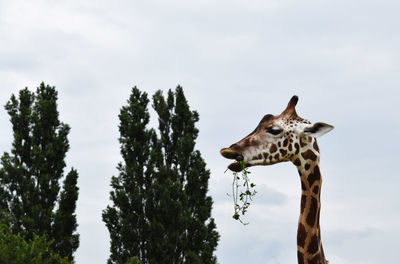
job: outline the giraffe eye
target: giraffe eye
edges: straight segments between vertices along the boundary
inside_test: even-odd
[[[267,127],[266,132],[267,132],[273,135],[278,135],[284,130],[278,127],[270,126],[272,127]]]

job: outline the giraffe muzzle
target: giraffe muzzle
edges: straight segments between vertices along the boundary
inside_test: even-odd
[[[224,157],[228,159],[234,159],[238,161],[242,161],[244,159],[241,153],[237,152],[238,151],[233,150],[230,148],[224,148],[220,150],[220,154]]]
[[[227,167],[232,171],[237,172],[239,172],[242,170],[242,166],[240,162],[244,160],[244,158],[242,154],[230,148],[222,148],[220,152],[222,156],[228,159],[233,159],[237,161],[232,163]]]

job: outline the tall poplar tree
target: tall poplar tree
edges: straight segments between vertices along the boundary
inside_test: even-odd
[[[142,93],[134,86],[127,105],[122,108],[119,115],[120,123],[119,127],[120,135],[119,141],[121,145],[121,154],[124,161],[119,163],[117,167],[119,174],[118,176],[113,176],[111,180],[111,186],[113,189],[110,193],[110,198],[115,206],[108,206],[103,212],[103,221],[105,222],[110,234],[111,242],[109,263],[125,263],[132,257],[136,256],[142,259],[146,259],[149,227],[145,203],[147,202],[151,185],[153,170],[152,164],[150,164],[151,140],[154,135],[154,131],[146,129],[149,121],[149,114],[147,108],[149,100],[146,93]]]
[[[120,135],[121,151],[124,161],[118,165],[119,175],[112,178],[111,185],[113,189],[110,195],[114,206],[108,206],[103,213],[103,220],[109,229],[111,240],[111,255],[108,263],[126,263],[130,258],[135,256],[144,263],[158,264],[191,263],[217,263],[214,254],[219,238],[214,221],[211,217],[212,199],[207,196],[209,173],[199,151],[195,149],[195,141],[198,135],[198,130],[194,125],[199,119],[198,113],[191,110],[184,95],[182,87],[178,86],[173,93],[170,89],[166,100],[159,90],[153,97],[153,107],[158,115],[159,126],[157,134],[153,129],[148,129],[149,115],[147,108],[149,101],[146,93],[141,93],[136,87],[132,89],[132,94],[127,105],[121,109],[120,120]]]
[[[34,94],[26,88],[19,92],[19,98],[13,95],[5,106],[11,121],[14,139],[12,144],[11,153],[5,152],[1,158],[0,179],[0,212],[1,222],[6,223],[14,234],[20,234],[27,239],[33,239],[35,235],[43,236],[48,241],[55,240],[51,245],[53,251],[73,261],[73,254],[79,246],[79,236],[76,232],[77,225],[75,212],[78,195],[78,189],[77,184],[78,174],[76,170],[72,168],[64,177],[64,170],[66,166],[64,159],[69,148],[68,135],[70,130],[69,126],[59,121],[59,114],[57,108],[58,93],[55,88],[41,83]],[[62,190],[60,184],[63,179],[63,185]]]

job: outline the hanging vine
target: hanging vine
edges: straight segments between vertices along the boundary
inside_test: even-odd
[[[241,172],[233,172],[232,195],[227,195],[233,197],[234,205],[234,213],[232,217],[236,220],[240,221],[244,225],[250,224],[248,222],[244,222],[241,218],[241,216],[244,216],[248,209],[250,205],[250,201],[252,201],[257,191],[254,189],[256,185],[250,181],[249,176],[250,172],[247,169],[244,162],[240,160],[240,164],[242,168]]]

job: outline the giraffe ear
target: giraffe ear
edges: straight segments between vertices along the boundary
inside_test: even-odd
[[[319,137],[331,131],[334,127],[334,126],[325,123],[319,122],[312,124],[305,127],[303,130],[302,134],[307,136],[318,137]]]

